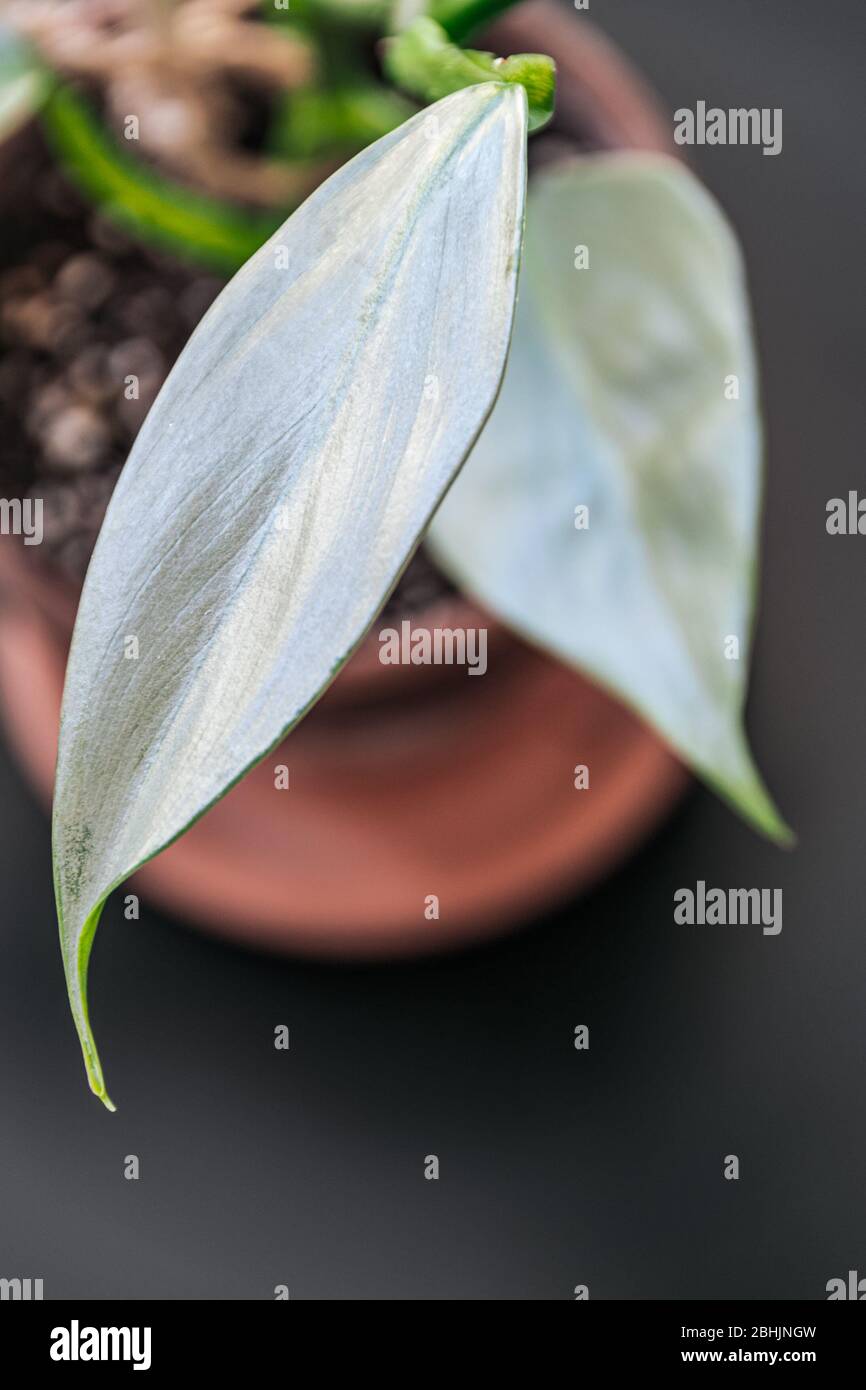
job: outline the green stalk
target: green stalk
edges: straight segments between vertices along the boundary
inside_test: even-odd
[[[40,114],[46,135],[61,165],[78,187],[100,208],[144,239],[161,245],[195,262],[232,275],[283,222],[285,214],[246,214],[229,204],[189,190],[186,186],[161,177],[126,153],[103,128],[90,106],[69,87],[57,86],[48,98]]]

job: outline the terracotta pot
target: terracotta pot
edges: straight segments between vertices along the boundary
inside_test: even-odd
[[[375,630],[319,704],[288,740],[173,846],[138,873],[135,883],[150,900],[206,929],[276,949],[364,957],[429,951],[491,935],[586,887],[621,861],[666,813],[688,783],[681,764],[642,724],[594,685],[534,651],[461,597],[424,613],[423,626],[488,628],[488,672],[474,679],[463,668],[382,666]],[[0,700],[13,749],[46,802],[50,799],[64,665],[77,599],[76,591],[46,572],[23,545],[6,541],[0,548]],[[554,55],[559,67],[558,130],[565,142],[579,133],[583,144],[669,149],[670,137],[651,97],[615,50],[586,21],[545,0],[535,0],[505,18],[485,37],[498,52],[540,50]],[[574,789],[575,765],[590,767],[590,790]],[[276,790],[273,768],[288,766],[290,789]],[[432,895],[440,902],[438,920],[424,914]]]

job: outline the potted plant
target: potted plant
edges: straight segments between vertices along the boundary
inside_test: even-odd
[[[604,870],[672,802],[690,766],[765,834],[789,837],[752,763],[741,726],[752,612],[760,474],[760,427],[747,302],[737,244],[718,207],[666,149],[667,135],[640,88],[579,21],[541,4],[521,7],[488,34],[498,49],[550,48],[560,67],[562,116],[553,132],[555,64],[545,51],[498,57],[460,42],[504,4],[436,0],[426,14],[327,0],[257,19],[242,0],[192,1],[145,23],[131,0],[84,0],[67,8],[108,45],[59,40],[57,5],[21,0],[12,15],[32,47],[7,46],[5,113],[16,140],[31,109],[47,134],[53,164],[97,210],[103,258],[82,251],[16,267],[3,311],[19,379],[38,388],[26,421],[19,504],[36,503],[54,478],[76,476],[78,529],[54,559],[73,572],[100,530],[84,584],[67,668],[54,804],[55,887],[70,998],[92,1089],[109,1103],[86,1012],[86,963],[104,899],[132,874],[193,915],[276,944],[365,953],[433,947],[482,933]],[[12,609],[0,654],[8,717],[43,783],[52,759],[31,731],[53,726],[75,596],[35,568],[25,545],[6,551],[7,586],[30,599],[26,621]],[[138,364],[87,329],[138,271],[113,222],[151,251],[163,282],[136,290],[123,322],[163,328],[173,301],[194,321],[217,287],[178,269],[178,256],[233,275],[164,376],[179,348],[140,336]],[[540,146],[526,198],[527,134]],[[45,476],[26,475],[35,440],[45,459]],[[57,344],[74,347],[57,376]],[[143,142],[132,158],[117,137]]]

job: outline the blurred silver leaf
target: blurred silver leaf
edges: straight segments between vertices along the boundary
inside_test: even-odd
[[[748,305],[741,259],[734,236],[713,199],[684,167],[661,156],[623,154],[580,160],[541,174],[531,185],[515,340],[499,401],[479,444],[433,522],[429,542],[450,576],[531,641],[592,676],[645,718],[695,770],[759,829],[780,840],[790,838],[751,760],[742,726],[755,581],[761,469],[761,431]]]
[[[0,142],[14,134],[40,107],[49,87],[49,76],[39,65],[29,48],[9,25],[0,21]]]
[[[483,84],[452,95],[377,142],[333,175],[241,270],[205,316],[150,412],[114,493],[84,586],[66,677],[54,810],[55,883],[67,984],[92,1089],[110,1105],[88,1020],[85,978],[91,940],[108,892],[179,835],[271,749],[314,703],[361,639],[414,550],[432,512],[474,443],[498,391],[509,343],[521,242],[525,180],[526,102],[522,88]]]

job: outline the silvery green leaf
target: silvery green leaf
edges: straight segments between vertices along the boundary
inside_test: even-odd
[[[87,1016],[86,965],[102,903],[112,889],[179,835],[286,734],[317,699],[370,626],[486,419],[498,390],[510,338],[522,229],[525,176],[526,104],[522,88],[483,84],[451,96],[377,142],[332,176],[244,266],[205,316],[152,409],[117,485],[86,579],[67,670],[57,771],[54,822],[55,881],[63,952],[71,1003],[93,1091],[109,1103]]]
[[[756,373],[743,268],[735,239],[714,200],[682,166],[661,156],[617,155],[587,159],[541,174],[532,185],[514,343],[499,402],[479,443],[431,527],[432,548],[454,578],[527,638],[594,677],[644,717],[682,757],[754,824],[779,840],[789,837],[750,758],[742,725],[753,605],[760,498],[761,440]]]
[[[0,23],[0,142],[14,133],[39,107],[48,91],[49,81],[46,73],[42,70],[28,47],[7,24]]]

